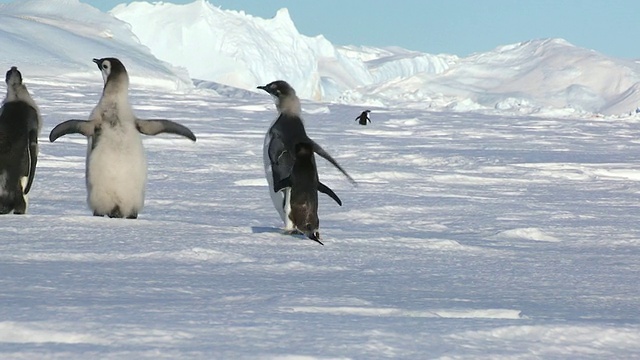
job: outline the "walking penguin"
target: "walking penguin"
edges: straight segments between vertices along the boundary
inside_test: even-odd
[[[311,239],[319,242],[319,234],[316,221],[305,221],[309,219],[317,218],[317,191],[324,192],[333,198],[341,205],[340,201],[330,189],[319,182],[313,152],[324,158],[336,167],[354,184],[356,183],[339,164],[323,149],[307,136],[301,115],[301,105],[294,89],[286,82],[282,80],[277,80],[266,85],[257,87],[273,96],[279,114],[269,128],[266,134],[263,148],[263,161],[270,194],[273,204],[284,223],[284,231],[290,233],[301,232]],[[306,195],[295,198],[305,203],[293,203],[292,188],[297,188],[293,193],[314,194],[316,198]],[[309,213],[303,214],[297,211],[297,215],[292,213],[292,206],[303,209]]]
[[[368,115],[371,111],[369,110],[365,110],[357,117],[356,117],[355,121],[359,121],[359,124],[362,125],[367,125],[367,121],[369,121],[370,124],[371,122],[371,121]]]

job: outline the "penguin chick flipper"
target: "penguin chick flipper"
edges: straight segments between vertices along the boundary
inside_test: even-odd
[[[24,194],[28,194],[32,185],[35,175],[36,166],[38,153],[37,130],[31,130],[29,133],[29,146],[27,150],[29,164],[28,167],[28,178],[26,186],[23,190]]]
[[[195,142],[196,141],[196,137],[191,130],[184,126],[178,123],[168,120],[162,119],[144,120],[140,119],[136,119],[136,126],[139,132],[146,135],[156,135],[162,133],[170,133],[186,137]]]
[[[329,154],[321,147],[317,143],[313,142],[313,146],[314,152],[328,161],[332,164],[345,175],[350,182],[355,186],[357,186],[357,182],[332,158],[330,154]]]
[[[325,185],[319,182],[318,185],[318,191],[323,193],[335,200],[338,205],[342,206],[342,203],[338,196],[328,187]]]
[[[274,192],[277,192],[285,188],[293,186],[291,184],[290,176],[286,178],[281,180],[276,184],[274,186]]]
[[[87,137],[92,136],[94,132],[94,127],[92,123],[85,120],[80,120],[72,119],[61,123],[56,126],[51,132],[49,136],[50,142],[53,142],[60,137],[68,134],[79,133]]]

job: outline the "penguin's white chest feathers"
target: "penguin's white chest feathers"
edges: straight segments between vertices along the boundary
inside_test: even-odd
[[[87,173],[88,201],[92,209],[107,213],[111,211],[115,205],[119,205],[122,211],[126,213],[131,209],[138,211],[142,210],[147,174],[147,165],[141,137],[136,127],[132,113],[130,119],[118,118],[117,124],[106,121],[102,122],[96,132],[95,139],[89,139],[86,169]],[[119,111],[115,109],[107,109],[102,115],[111,115],[108,111]]]
[[[289,202],[290,198],[290,188],[287,188],[281,191],[274,192],[273,175],[273,171],[269,154],[269,149],[272,138],[271,135],[271,128],[277,120],[276,118],[271,124],[265,136],[263,147],[263,163],[265,171],[265,175],[267,180],[269,193],[274,207],[277,211],[281,219],[284,223],[285,230],[294,230],[295,228],[289,216],[290,211],[291,213],[291,207]]]
[[[283,201],[286,199],[282,191],[274,192],[273,176],[273,172],[269,155],[269,148],[271,140],[271,128],[275,122],[275,119],[270,126],[265,136],[263,147],[263,163],[265,171],[265,174],[268,185],[268,189],[274,208],[276,209],[282,220],[286,222],[287,216],[288,215],[283,207]]]

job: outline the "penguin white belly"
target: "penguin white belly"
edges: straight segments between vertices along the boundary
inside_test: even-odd
[[[289,216],[291,211],[290,198],[291,188],[286,188],[278,192],[274,192],[273,175],[273,171],[268,150],[271,139],[270,132],[267,132],[263,146],[263,163],[265,170],[265,174],[268,184],[269,189],[268,190],[273,204],[284,223],[284,227],[285,231],[295,231],[295,226]]]
[[[288,218],[284,211],[283,204],[285,197],[283,191],[274,192],[273,176],[271,164],[268,152],[269,145],[271,140],[270,132],[267,132],[264,142],[263,147],[263,163],[265,171],[265,175],[268,183],[268,188],[271,199],[275,208],[283,221],[286,223]]]
[[[86,174],[88,193],[88,203],[93,212],[100,215],[109,214],[117,207],[124,217],[138,213],[143,208],[147,169],[146,160],[141,138],[133,125],[128,128],[116,127],[117,128],[104,127],[95,147],[91,151],[91,141],[89,145],[87,160]]]
[[[29,199],[28,194],[25,194],[24,190],[24,188],[25,190],[28,183],[28,177],[21,177],[20,181],[22,192],[23,200],[25,204],[25,215],[27,212],[29,201]]]

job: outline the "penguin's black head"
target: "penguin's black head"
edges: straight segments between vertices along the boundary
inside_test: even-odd
[[[21,71],[18,71],[17,67],[13,66],[7,71],[5,79],[6,82],[9,86],[17,84],[22,84],[22,76],[20,72]]]
[[[320,235],[318,229],[316,228],[315,230],[311,230],[307,232],[305,232],[305,235],[310,239],[317,242],[321,245],[325,245],[321,242]],[[309,224],[307,224],[307,228],[311,227],[311,225]]]
[[[106,83],[110,76],[110,75],[117,76],[121,74],[125,74],[127,73],[126,69],[120,60],[116,58],[110,57],[109,58],[93,59],[93,62],[97,64],[98,67],[102,73],[104,82]]]
[[[294,89],[285,81],[281,80],[277,80],[263,86],[256,87],[265,91],[271,95],[277,98],[285,97],[290,96],[296,94]]]

